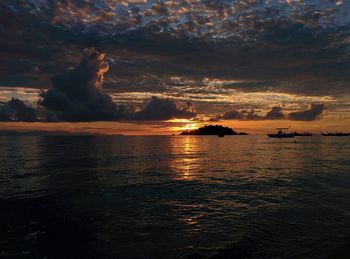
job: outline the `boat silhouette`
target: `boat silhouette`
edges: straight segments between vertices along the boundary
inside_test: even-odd
[[[293,136],[312,136],[313,134],[309,132],[307,132],[299,133],[295,131],[293,134],[295,135]]]
[[[344,133],[340,132],[328,133],[330,132],[325,133],[321,132],[321,135],[324,136],[349,136],[350,134],[350,133]]]
[[[267,133],[268,137],[273,138],[293,138],[294,136],[294,134],[292,133],[288,133],[284,130],[288,130],[290,128],[276,128],[277,132],[278,133],[268,134]]]

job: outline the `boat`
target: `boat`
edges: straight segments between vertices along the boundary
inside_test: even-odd
[[[322,133],[321,131],[321,135],[324,136],[350,136],[350,133],[346,133],[338,132],[331,133],[327,132],[328,133]]]
[[[277,133],[272,134],[268,134],[267,133],[268,137],[273,138],[293,138],[294,136],[294,134],[292,133],[286,133],[286,130],[290,129],[288,128],[276,128],[277,132]]]
[[[295,131],[293,134],[295,135],[293,136],[303,136],[301,137],[306,136],[312,136],[313,134],[309,132],[307,132],[299,133]]]
[[[220,138],[224,137],[224,134],[218,134],[217,136]]]

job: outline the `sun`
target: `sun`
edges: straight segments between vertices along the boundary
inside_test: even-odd
[[[198,128],[198,123],[193,121],[189,119],[176,118],[174,119],[168,120],[165,122],[169,122],[173,124],[172,128],[171,126],[171,131],[176,132],[182,131],[191,130]]]
[[[198,124],[196,123],[188,123],[190,124],[186,124],[181,128],[184,130],[193,130],[197,128],[198,128]]]

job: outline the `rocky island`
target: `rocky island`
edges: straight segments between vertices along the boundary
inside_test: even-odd
[[[229,127],[225,127],[220,125],[206,125],[208,126],[201,127],[197,129],[193,130],[188,130],[184,131],[178,135],[216,135],[220,136],[229,135],[249,135],[246,133],[242,133],[244,132],[238,133]]]

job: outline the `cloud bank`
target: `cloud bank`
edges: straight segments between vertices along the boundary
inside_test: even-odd
[[[289,120],[302,121],[311,121],[321,119],[324,114],[328,109],[326,105],[322,104],[311,104],[308,108],[302,111],[293,112],[289,113],[287,117]]]
[[[325,104],[311,104],[303,110],[291,112],[287,113],[283,112],[283,108],[279,106],[272,107],[264,116],[260,115],[253,110],[240,110],[242,111],[235,110],[231,110],[224,113],[216,117],[216,120],[280,120],[303,121],[313,121],[322,119],[323,115],[327,114],[328,108]]]
[[[17,121],[32,122],[37,121],[37,115],[34,109],[30,107],[29,107],[22,101],[18,99],[14,98],[13,98],[3,106],[0,106],[0,121]]]
[[[104,53],[98,51],[94,48],[86,48],[83,52],[82,59],[76,67],[65,72],[52,77],[52,88],[40,94],[39,106],[46,107],[45,118],[41,120],[52,121],[71,121],[75,122],[90,121],[142,121],[167,120],[175,118],[190,119],[196,118],[198,114],[193,104],[189,101],[185,102],[181,102],[174,99],[154,97],[142,108],[124,104],[120,105],[114,102],[111,96],[103,92],[103,87],[104,75],[109,69],[106,56]],[[253,109],[231,110],[211,119],[213,121],[222,120],[288,120],[311,121],[321,119],[327,110],[327,105],[319,103],[315,103],[310,105],[304,110],[285,113],[281,107],[277,106],[273,107],[263,116],[257,111]],[[34,109],[26,106],[23,102],[17,99],[13,99],[1,107],[0,112],[0,119],[4,121],[33,121],[38,120],[37,115]],[[215,80],[212,84],[217,84],[220,82]]]
[[[23,83],[45,86],[44,80],[74,61],[71,51],[93,45],[111,53],[112,62],[108,79],[111,83],[106,84],[110,91],[121,91],[128,92],[133,90],[153,92],[170,91],[167,86],[173,87],[170,77],[176,75],[193,81],[203,94],[210,93],[205,85],[197,84],[205,77],[236,80],[243,82],[227,86],[244,91],[257,91],[274,90],[284,92],[311,95],[340,95],[350,93],[350,77],[348,72],[350,68],[349,49],[350,23],[350,3],[346,1],[304,0],[297,1],[279,0],[221,0],[215,1],[199,0],[195,1],[185,0],[176,1],[160,0],[141,1],[127,0],[56,0],[0,1],[0,36],[8,40],[0,42],[0,67],[5,68],[0,71],[1,83],[12,85]],[[182,94],[187,90],[180,86],[175,86],[177,94]]]
[[[175,100],[164,99],[160,99],[156,97],[152,97],[151,101],[149,103],[142,111],[136,112],[134,118],[137,120],[167,120],[175,118],[187,118],[187,119],[195,117],[197,114],[193,106],[190,102],[183,104],[173,101]]]

